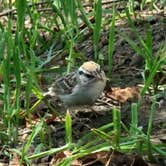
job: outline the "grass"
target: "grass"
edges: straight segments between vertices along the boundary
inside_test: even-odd
[[[42,61],[39,52],[43,50],[49,50],[47,62],[49,62],[54,58],[50,57],[53,53],[52,48],[55,46],[50,44],[42,38],[41,32],[47,32],[52,35],[55,39],[63,39],[64,42],[60,52],[67,51],[67,55],[64,59],[66,63],[65,73],[69,73],[72,69],[77,67],[78,61],[83,61],[88,58],[84,54],[84,57],[79,57],[75,50],[77,43],[85,31],[80,29],[80,24],[85,24],[88,31],[93,31],[93,41],[94,55],[92,56],[95,61],[103,63],[104,59],[100,60],[100,50],[99,45],[103,28],[103,9],[101,0],[96,0],[93,5],[94,7],[90,13],[87,13],[82,1],[60,0],[52,2],[48,2],[48,6],[52,7],[55,16],[50,18],[50,24],[41,25],[42,15],[38,10],[37,6],[34,5],[30,6],[28,1],[22,0],[17,0],[15,5],[17,13],[16,22],[11,14],[7,18],[8,22],[6,26],[0,26],[0,79],[2,76],[0,98],[3,102],[0,112],[0,123],[1,127],[0,132],[0,144],[9,148],[10,150],[9,156],[16,152],[20,157],[20,164],[24,164],[31,165],[32,159],[40,158],[55,154],[67,150],[71,151],[72,155],[61,161],[60,165],[69,165],[72,161],[96,152],[107,151],[111,149],[126,153],[138,152],[141,155],[148,155],[149,160],[154,161],[156,153],[162,156],[166,156],[165,149],[163,144],[153,144],[150,139],[152,134],[153,120],[156,109],[157,99],[155,95],[151,106],[148,127],[147,131],[143,131],[142,127],[138,125],[139,117],[138,118],[140,101],[137,103],[132,103],[131,112],[131,121],[129,127],[124,124],[121,119],[121,111],[117,108],[113,108],[113,119],[107,124],[98,128],[91,129],[91,131],[75,142],[72,137],[72,119],[69,112],[66,113],[65,120],[65,124],[66,142],[64,146],[56,148],[49,144],[44,135],[47,131],[47,124],[44,123],[46,115],[42,117],[39,123],[34,127],[32,123],[33,121],[32,116],[34,112],[38,112],[38,107],[41,103],[43,99],[39,76],[42,72],[52,70],[63,72],[60,67],[52,68],[45,68],[46,61]],[[155,94],[157,94],[158,87],[155,83],[155,76],[158,71],[162,71],[162,67],[166,64],[165,45],[161,46],[157,53],[153,53],[153,37],[151,28],[148,26],[145,39],[140,35],[132,17],[135,12],[134,5],[135,0],[129,1],[130,9],[123,12],[139,43],[137,43],[116,27],[116,23],[119,19],[119,12],[114,4],[110,13],[111,19],[109,26],[108,60],[109,72],[109,76],[112,76],[113,60],[115,49],[116,35],[123,37],[138,55],[143,57],[145,61],[144,76],[144,86],[141,95],[142,99],[148,91],[151,84]],[[25,120],[21,113],[25,113],[27,118],[30,122],[32,129],[31,133],[28,138],[26,143],[23,144],[21,148],[17,148],[19,144],[19,130]],[[37,152],[30,154],[30,150],[36,139],[45,147]],[[141,4],[142,11],[145,6],[152,8],[154,3],[152,0],[150,6],[146,6],[146,1],[142,1]],[[28,17],[32,21],[31,28],[26,28],[26,20]],[[8,7],[14,5],[4,1],[3,6]],[[33,104],[31,100],[33,94],[37,99]],[[95,23],[90,21],[90,16],[94,16]],[[55,25],[58,30],[56,31],[52,30],[52,25]],[[13,24],[17,25],[13,33]],[[55,113],[56,111],[50,106],[49,108]],[[4,150],[4,156],[8,150]],[[22,103],[23,98],[26,103]],[[126,135],[122,134],[124,130]],[[146,74],[148,70],[148,76]]]
[[[98,48],[99,44],[100,34],[101,30],[102,18],[102,1],[100,0],[96,0],[98,1],[93,1],[95,2],[94,7],[95,20],[95,24],[93,30],[94,28],[93,35],[94,43],[94,47],[95,59],[97,60],[99,56],[99,46]]]
[[[116,15],[115,6],[113,6],[112,20],[111,23],[110,28],[109,41],[108,52],[109,66],[109,75],[111,76],[112,69],[113,63],[113,57],[114,49],[115,35],[115,19]]]

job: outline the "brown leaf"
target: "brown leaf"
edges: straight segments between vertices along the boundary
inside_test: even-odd
[[[69,151],[64,151],[62,152],[61,152],[55,155],[52,160],[51,159],[50,165],[58,165],[65,159],[71,156],[73,154]],[[79,160],[74,160],[71,165],[72,166],[82,166],[82,162]]]
[[[119,88],[112,88],[112,90],[106,94],[108,98],[112,98],[111,99],[119,101],[120,103],[124,103],[130,100],[137,99],[139,98],[140,94],[140,88],[138,87],[128,87],[123,89]]]
[[[9,165],[10,166],[20,166],[20,159],[18,155],[19,154],[14,153],[13,156],[14,157],[10,160]]]

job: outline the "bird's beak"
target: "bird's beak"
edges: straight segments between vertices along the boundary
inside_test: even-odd
[[[97,73],[97,78],[102,81],[104,80],[103,73]]]

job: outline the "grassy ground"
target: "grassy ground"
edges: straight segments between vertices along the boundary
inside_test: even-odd
[[[134,165],[140,164],[145,165],[162,165],[166,164],[165,132],[166,122],[166,28],[164,13],[164,5],[165,1],[137,1],[133,0],[125,1],[84,1],[86,2],[65,0],[49,1],[42,2],[38,1],[33,2],[22,0],[1,2],[0,11],[0,129],[0,163],[10,165],[37,165],[41,164],[46,165]],[[99,63],[107,74],[108,80],[104,93],[104,97],[100,98],[93,106],[77,107],[67,108],[60,105],[53,99],[48,100],[43,97],[43,93],[47,90],[57,76],[66,74],[77,69],[80,64],[88,60],[93,60]]]

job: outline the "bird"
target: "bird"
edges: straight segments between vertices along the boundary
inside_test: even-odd
[[[62,76],[56,80],[44,95],[45,96],[53,96],[57,98],[64,104],[68,106],[81,105],[92,105],[100,96],[104,90],[104,89],[106,85],[106,77],[105,72],[101,69],[100,65],[96,63],[93,61],[89,61],[85,62],[79,67],[77,71],[69,73],[68,75]]]

